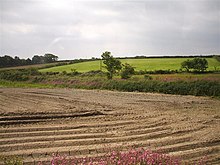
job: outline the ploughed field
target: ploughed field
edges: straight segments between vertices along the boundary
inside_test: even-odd
[[[14,155],[23,157],[26,164],[33,164],[42,161],[50,161],[53,153],[58,153],[72,157],[96,156],[100,156],[111,150],[126,150],[132,147],[138,148],[143,147],[154,151],[158,151],[181,158],[185,161],[191,163],[195,160],[199,160],[202,157],[207,156],[207,164],[220,164],[220,100],[206,97],[183,96],[147,93],[133,93],[109,91],[65,89],[30,89],[8,88],[0,88],[0,155]]]

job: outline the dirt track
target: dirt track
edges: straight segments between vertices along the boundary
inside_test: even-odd
[[[132,147],[143,147],[154,150],[160,149],[163,152],[180,157],[187,162],[191,162],[204,156],[208,156],[208,164],[220,164],[220,100],[203,97],[183,96],[155,94],[113,92],[111,91],[98,91],[63,89],[20,89],[0,88],[0,155],[16,155],[23,156],[26,163],[32,164],[41,160],[50,160],[52,154],[57,152],[68,155],[84,156],[89,155],[91,156],[105,153],[107,149],[124,149]]]

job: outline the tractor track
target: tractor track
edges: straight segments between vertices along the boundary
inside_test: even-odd
[[[108,91],[97,91],[66,89],[30,89],[8,88],[0,88],[0,155],[9,156],[13,155],[23,157],[25,164],[37,164],[40,160],[49,165],[53,153],[65,154],[69,157],[98,156],[104,155],[111,150],[126,150],[132,147],[141,147],[155,151],[158,151],[178,157],[191,164],[205,156],[208,164],[220,164],[220,113],[219,109],[220,105],[220,100],[203,97],[167,95],[161,94],[116,92]]]

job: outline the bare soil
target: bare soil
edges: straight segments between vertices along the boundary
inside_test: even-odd
[[[132,147],[142,147],[153,150],[159,150],[164,153],[178,157],[191,164],[202,157],[207,156],[208,164],[220,164],[220,100],[206,97],[183,96],[146,93],[134,93],[110,91],[88,90],[64,89],[29,89],[7,88],[0,88],[0,155],[15,155],[23,157],[26,164],[33,164],[40,161],[50,161],[52,153],[58,153],[73,156],[94,156],[101,155],[113,149],[125,150]]]

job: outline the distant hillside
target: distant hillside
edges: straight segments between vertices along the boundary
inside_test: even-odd
[[[181,63],[186,60],[191,58],[187,57],[183,58],[170,58],[163,57],[159,58],[141,58],[143,59],[136,58],[130,59],[132,58],[121,59],[119,60],[123,63],[128,63],[134,67],[135,67],[135,70],[145,70],[149,71],[158,70],[176,70],[180,69]],[[99,60],[94,60],[96,61],[91,61],[83,62],[72,64],[54,67],[39,70],[45,72],[63,72],[61,71],[71,72],[71,69],[75,69],[79,72],[87,72],[93,70],[104,70],[103,66],[105,65]],[[220,62],[215,59],[217,58],[205,57],[208,60],[209,66],[208,70],[211,70],[220,69]]]

